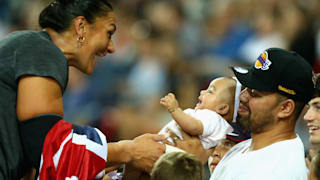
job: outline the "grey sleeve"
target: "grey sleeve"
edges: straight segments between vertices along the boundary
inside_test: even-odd
[[[44,40],[40,39],[35,41],[30,41],[24,45],[19,47],[15,52],[15,78],[17,82],[21,76],[26,75],[32,75],[36,76],[49,77],[55,79],[59,84],[61,88],[62,93],[66,87],[68,79],[68,68],[67,61],[65,57],[61,51],[49,41]]]

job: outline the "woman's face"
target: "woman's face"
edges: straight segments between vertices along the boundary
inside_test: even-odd
[[[220,145],[217,146],[211,156],[209,157],[208,164],[211,175],[212,174],[214,170],[220,161],[223,157],[236,143],[228,139],[223,139],[225,140],[222,140]]]
[[[96,64],[96,60],[100,57],[104,57],[109,53],[113,53],[115,50],[113,42],[111,38],[115,31],[116,31],[116,27],[115,16],[113,12],[108,12],[107,16],[101,17],[97,17],[93,23],[86,26],[85,35],[85,39],[81,46],[79,50],[78,59],[74,65],[77,68],[81,71],[87,74],[91,74],[94,70]]]

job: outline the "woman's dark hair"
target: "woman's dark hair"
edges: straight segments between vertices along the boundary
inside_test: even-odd
[[[51,28],[58,32],[62,32],[68,28],[72,22],[74,18],[80,16],[84,16],[89,23],[93,23],[94,19],[97,17],[101,17],[107,15],[108,12],[113,11],[111,4],[106,0],[56,0],[50,4],[40,13],[39,20],[39,25],[43,28]]]

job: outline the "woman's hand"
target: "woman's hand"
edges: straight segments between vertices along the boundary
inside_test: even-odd
[[[152,134],[145,134],[135,138],[132,142],[131,154],[131,160],[129,163],[135,167],[142,170],[150,173],[155,162],[165,151],[165,145],[158,142],[165,140],[164,139],[166,138],[162,135]]]

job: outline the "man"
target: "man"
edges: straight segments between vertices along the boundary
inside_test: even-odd
[[[238,120],[242,126],[251,132],[251,139],[235,145],[225,156],[219,163],[210,179],[213,180],[218,179],[221,180],[226,179],[249,180],[257,179],[262,180],[266,179],[297,180],[307,179],[307,170],[304,159],[304,148],[300,138],[294,131],[296,120],[304,106],[312,97],[314,90],[312,67],[300,56],[296,53],[276,48],[272,48],[266,50],[260,55],[255,63],[248,69],[233,67],[234,73],[242,85],[246,87],[240,94],[240,104],[238,112],[239,118]]]
[[[311,145],[309,149],[309,153],[306,159],[307,165],[310,165],[312,159],[317,153],[320,149],[320,130],[319,132],[320,124],[320,78],[320,74],[318,74],[316,80],[316,89],[315,94],[313,99],[309,101],[309,103],[305,106],[307,107],[307,111],[304,116],[304,119],[307,123],[307,125],[309,129],[310,138],[309,140]]]
[[[319,180],[320,178],[320,152],[316,153],[314,157],[312,159],[311,165],[309,173],[309,180]]]
[[[320,104],[320,77],[319,74],[316,80],[316,90],[315,97],[307,104],[307,108],[308,108],[306,113],[304,116],[304,120],[308,123],[307,126],[309,127],[310,139],[310,143],[313,145],[319,144],[320,145]]]

